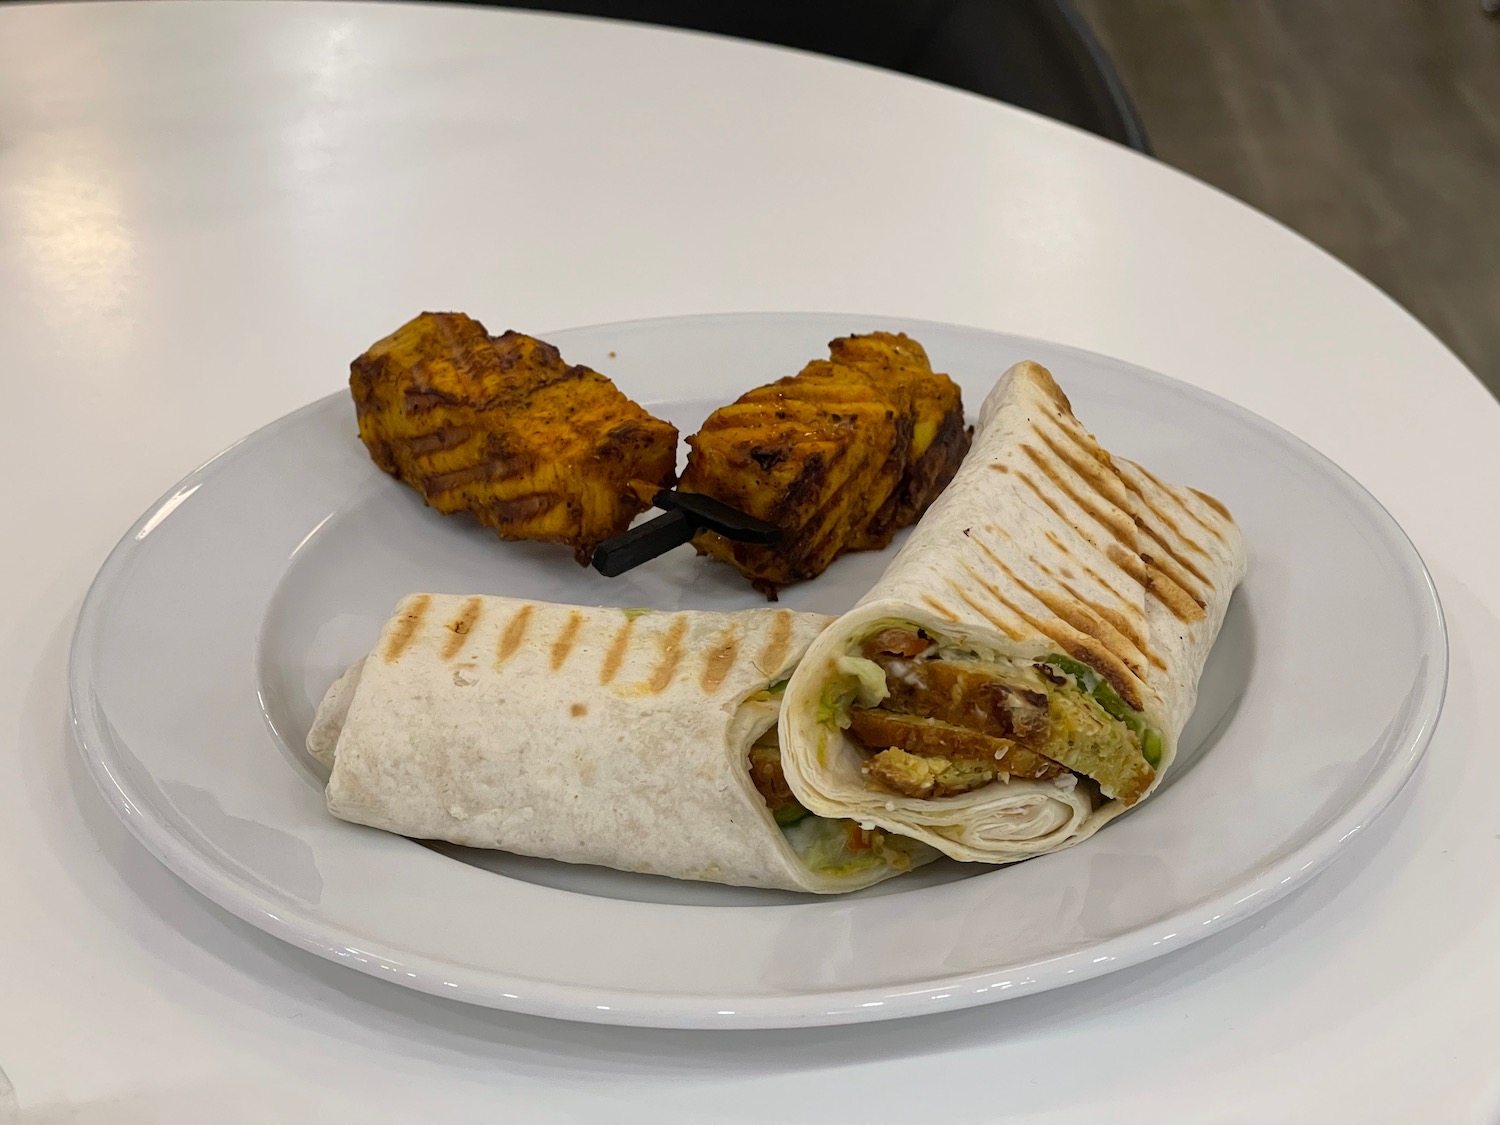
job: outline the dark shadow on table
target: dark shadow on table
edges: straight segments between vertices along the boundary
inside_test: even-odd
[[[877,66],[975,92],[1062,121],[1146,153],[1152,152],[1144,128],[1109,58],[1069,0],[864,0],[856,5],[838,0],[743,0],[734,4],[711,0],[465,0],[487,5],[613,18],[702,31],[785,46]]]

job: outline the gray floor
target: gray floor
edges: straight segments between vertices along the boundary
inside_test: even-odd
[[[1500,396],[1500,21],[1483,17],[1478,0],[1075,0],[1120,69],[1160,158],[1244,199],[1317,242],[1381,286],[1425,323]]]

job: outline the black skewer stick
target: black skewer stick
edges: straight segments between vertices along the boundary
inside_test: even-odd
[[[607,577],[614,577],[691,540],[701,530],[711,530],[737,541],[765,545],[773,544],[780,538],[780,530],[775,525],[748,515],[708,496],[663,489],[654,496],[652,504],[663,510],[663,514],[604,542],[595,550],[592,561],[593,568]]]

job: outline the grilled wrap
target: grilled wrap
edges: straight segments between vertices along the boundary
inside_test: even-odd
[[[1176,756],[1177,740],[1193,709],[1202,669],[1246,564],[1240,533],[1222,504],[1191,489],[1162,482],[1142,467],[1109,455],[1073,416],[1070,403],[1044,367],[1021,362],[1005,374],[983,404],[972,451],[871,592],[813,642],[790,682],[780,723],[783,763],[790,787],[805,807],[824,817],[848,817],[921,840],[959,860],[1003,863],[1078,843],[1155,790]]]
[[[809,816],[785,787],[776,750],[777,718],[789,670],[830,618],[770,609],[738,613],[660,612],[580,607],[493,597],[414,594],[403,600],[371,653],[330,687],[308,737],[308,750],[331,770],[325,796],[330,813],[346,820],[414,837],[688,879],[828,893],[859,889],[937,857],[931,848],[844,822]]]

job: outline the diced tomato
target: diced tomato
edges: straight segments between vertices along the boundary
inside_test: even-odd
[[[897,628],[888,628],[878,633],[866,643],[866,651],[890,654],[909,658],[919,656],[931,646],[931,641],[909,630]]]
[[[856,852],[870,850],[874,845],[877,834],[876,831],[863,829],[856,821],[846,821],[845,827],[848,850]]]

